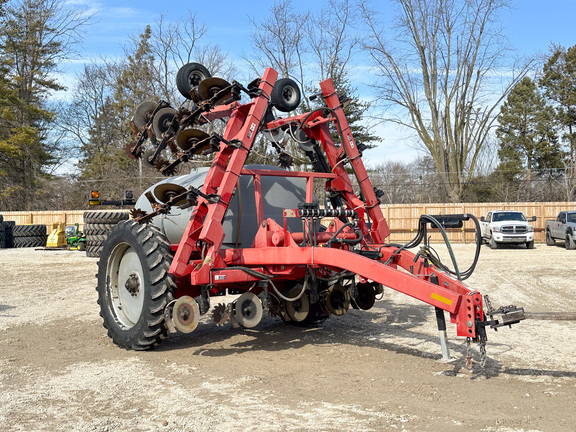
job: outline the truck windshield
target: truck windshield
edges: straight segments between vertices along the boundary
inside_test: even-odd
[[[576,223],[576,213],[568,213],[567,216],[567,222]]]
[[[526,219],[522,212],[502,212],[500,213],[494,213],[492,221],[494,222],[503,221],[526,221]]]

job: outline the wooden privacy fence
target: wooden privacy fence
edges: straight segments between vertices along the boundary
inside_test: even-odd
[[[496,210],[514,210],[523,212],[528,218],[536,216],[536,221],[532,224],[535,229],[535,242],[545,242],[544,228],[546,219],[554,219],[561,210],[576,210],[576,202],[524,202],[522,203],[462,203],[456,204],[448,203],[426,204],[398,204],[382,206],[383,213],[391,229],[391,234],[387,242],[398,243],[405,243],[414,237],[417,230],[419,217],[423,214],[434,215],[471,213],[479,219],[489,211]],[[13,220],[18,224],[46,224],[49,231],[54,223],[63,223],[70,225],[78,222],[82,230],[84,225],[83,218],[84,210],[48,211],[14,212],[4,212],[0,211],[5,220]],[[470,221],[465,223],[462,229],[452,229],[448,231],[450,241],[456,243],[467,243],[474,242],[474,224]],[[442,241],[441,235],[437,232],[432,232],[432,242]]]

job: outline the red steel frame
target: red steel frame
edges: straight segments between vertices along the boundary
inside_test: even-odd
[[[213,204],[200,196],[179,246],[174,245],[175,255],[169,272],[176,277],[179,287],[199,293],[200,287],[207,287],[215,294],[219,289],[260,279],[241,270],[238,266],[247,267],[280,280],[302,280],[306,269],[348,270],[356,274],[362,280],[374,281],[448,312],[459,336],[478,338],[476,320],[483,320],[483,307],[481,295],[408,251],[385,245],[385,240],[390,233],[332,82],[327,79],[320,84],[328,109],[270,122],[265,129],[298,124],[307,135],[321,143],[332,171],[328,173],[252,170],[243,168],[255,138],[260,129],[267,110],[271,91],[277,78],[277,72],[268,67],[259,84],[260,94],[247,104],[234,103],[226,107],[218,107],[204,116],[207,120],[230,116],[223,138],[229,142],[235,139],[243,143],[240,147],[230,146],[222,142],[209,171],[202,190],[204,194],[218,194],[221,200]],[[363,231],[362,249],[380,251],[382,258],[371,259],[350,251],[347,246],[322,247],[327,235],[318,235],[318,246],[299,246],[295,239],[302,240],[303,234],[290,232],[272,219],[264,220],[260,176],[280,176],[304,177],[307,181],[307,202],[312,202],[312,181],[318,178],[326,179],[326,189],[340,194],[347,208],[358,213],[359,228]],[[251,248],[222,249],[224,234],[222,222],[240,175],[250,175],[254,177],[259,230]],[[352,182],[345,168],[345,163],[351,166],[361,190],[363,200],[353,192]],[[330,124],[335,125],[341,138],[339,146],[332,139]],[[343,230],[340,236],[351,235]]]

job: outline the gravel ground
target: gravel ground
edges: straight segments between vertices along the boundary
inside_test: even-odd
[[[466,346],[463,339],[455,336],[455,326],[447,324],[452,361],[442,361],[433,308],[389,289],[370,312],[350,310],[344,317],[328,319],[321,327],[309,329],[287,325],[275,318],[267,317],[253,330],[217,327],[205,317],[194,334],[172,335],[153,352],[129,352],[112,345],[101,324],[94,289],[97,260],[75,251],[36,251],[28,249],[0,249],[0,431],[381,431],[385,430],[434,431],[574,431],[576,416],[576,366],[573,337],[574,321],[527,320],[513,327],[489,332],[487,364],[480,368],[477,345],[471,348],[475,360],[472,369],[465,368]],[[477,270],[466,284],[489,296],[494,306],[516,304],[531,312],[576,311],[576,252],[537,244],[535,251],[518,248],[491,250],[484,245]],[[454,245],[462,268],[471,263],[474,245]]]

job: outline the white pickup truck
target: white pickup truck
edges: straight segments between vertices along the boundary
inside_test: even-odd
[[[537,217],[533,217],[528,220],[522,212],[500,210],[488,212],[486,216],[481,218],[480,222],[483,240],[487,242],[492,249],[497,249],[500,245],[507,244],[519,244],[524,243],[528,249],[534,249],[534,228],[528,223],[535,221]]]
[[[554,245],[557,240],[565,241],[564,242],[566,249],[576,249],[576,211],[561,211],[555,220],[548,220],[545,225],[546,237],[546,245]]]

